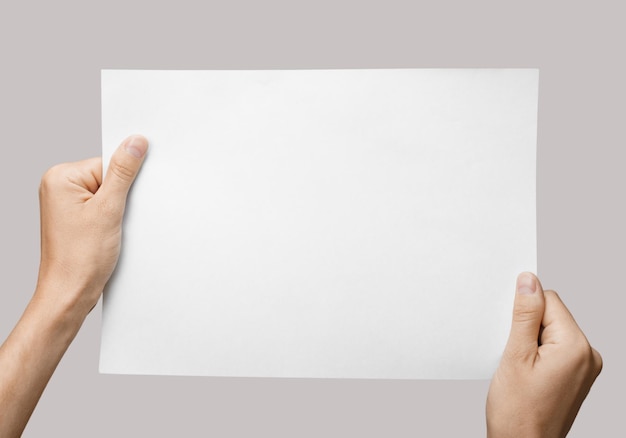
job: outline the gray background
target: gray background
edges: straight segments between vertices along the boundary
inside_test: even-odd
[[[91,6],[88,2],[3,2],[0,11],[0,118],[2,226],[0,230],[0,339],[9,334],[35,287],[39,254],[39,234],[37,189],[41,174],[53,164],[96,156],[100,150],[100,68],[303,68],[396,67],[535,67],[540,69],[540,91],[538,149],[538,221],[539,275],[546,287],[558,290],[592,343],[604,356],[605,368],[586,401],[571,432],[572,437],[621,436],[625,386],[624,322],[625,210],[624,77],[624,14],[617,1],[576,2],[438,1],[431,4],[402,1],[325,1],[206,2],[201,8],[188,1],[166,6],[146,2],[109,1]],[[345,436],[484,436],[484,403],[489,381],[391,381],[142,377],[98,375],[97,368],[99,344],[100,309],[95,308],[59,366],[29,424],[25,436],[266,436],[270,437]]]

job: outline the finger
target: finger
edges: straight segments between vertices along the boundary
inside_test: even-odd
[[[55,165],[46,172],[42,178],[42,183],[40,187],[44,191],[49,191],[51,186],[56,188],[65,187],[70,184],[69,188],[82,193],[88,194],[87,199],[95,193],[100,185],[102,171],[100,158],[93,158],[85,160]]]
[[[505,352],[509,355],[520,361],[533,360],[536,356],[539,344],[538,345],[539,334],[544,313],[545,305],[544,293],[541,284],[535,275],[528,272],[524,272],[518,276],[517,280],[512,323],[511,329]]]
[[[552,290],[548,290],[544,293],[546,302],[546,306],[542,323],[544,327],[541,337],[541,344],[553,344],[574,341],[585,336],[577,324],[574,318],[556,292]]]
[[[78,171],[76,183],[87,189],[90,193],[95,194],[102,182],[102,160],[100,156],[92,158],[74,163],[77,171]]]
[[[99,191],[111,201],[117,201],[125,203],[128,192],[137,175],[142,164],[148,147],[148,142],[146,138],[140,135],[133,135],[124,140],[112,156],[109,165],[105,178]]]

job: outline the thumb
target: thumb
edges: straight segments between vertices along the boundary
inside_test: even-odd
[[[524,272],[519,275],[517,279],[516,290],[513,313],[513,319],[510,333],[505,352],[509,357],[513,357],[518,361],[534,360],[538,351],[540,330],[545,308],[545,299],[542,287],[537,277],[533,274],[529,272]]]
[[[124,140],[114,153],[111,158],[104,180],[99,190],[106,197],[114,201],[118,201],[125,203],[128,192],[139,171],[144,159],[148,146],[148,142],[146,138],[140,135],[132,135]]]

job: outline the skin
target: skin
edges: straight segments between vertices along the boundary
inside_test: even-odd
[[[121,240],[121,226],[128,192],[141,166],[148,147],[147,140],[141,136],[131,136],[123,142],[113,156],[103,182],[100,158],[54,166],[43,176],[40,189],[41,233],[41,262],[36,290],[23,315],[0,349],[0,437],[16,437],[20,436],[57,365],[77,333],[90,310],[96,305],[119,257]],[[492,381],[487,401],[487,428],[489,438],[524,437],[562,437],[567,434],[582,403],[602,366],[600,355],[592,348],[568,311],[554,291],[544,291],[534,274],[524,273],[519,276],[510,337],[498,369]]]
[[[86,316],[96,304],[117,262],[120,250],[122,220],[128,191],[138,172],[148,145],[147,140],[140,136],[132,136],[125,140],[113,155],[104,183],[102,179],[101,158],[54,166],[43,176],[40,187],[41,232],[41,262],[36,290],[23,315],[0,349],[0,437],[16,437],[20,436],[54,370],[80,328]]]
[[[593,348],[556,292],[552,290],[544,290],[538,278],[529,272],[518,275],[512,325],[509,338],[498,368],[491,382],[486,407],[488,438],[528,437],[555,438],[567,435],[584,400],[602,368],[602,359],[599,353]]]

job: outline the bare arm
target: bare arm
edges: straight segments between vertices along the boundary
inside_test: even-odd
[[[112,158],[105,181],[102,182],[101,159],[97,158],[53,167],[43,176],[40,189],[41,233],[41,258],[38,282],[35,293],[18,323],[0,349],[0,437],[16,437],[21,435],[37,403],[56,367],[80,328],[86,316],[96,304],[117,262],[120,249],[122,220],[128,191],[140,168],[148,143],[142,136],[133,136],[125,140]]]

